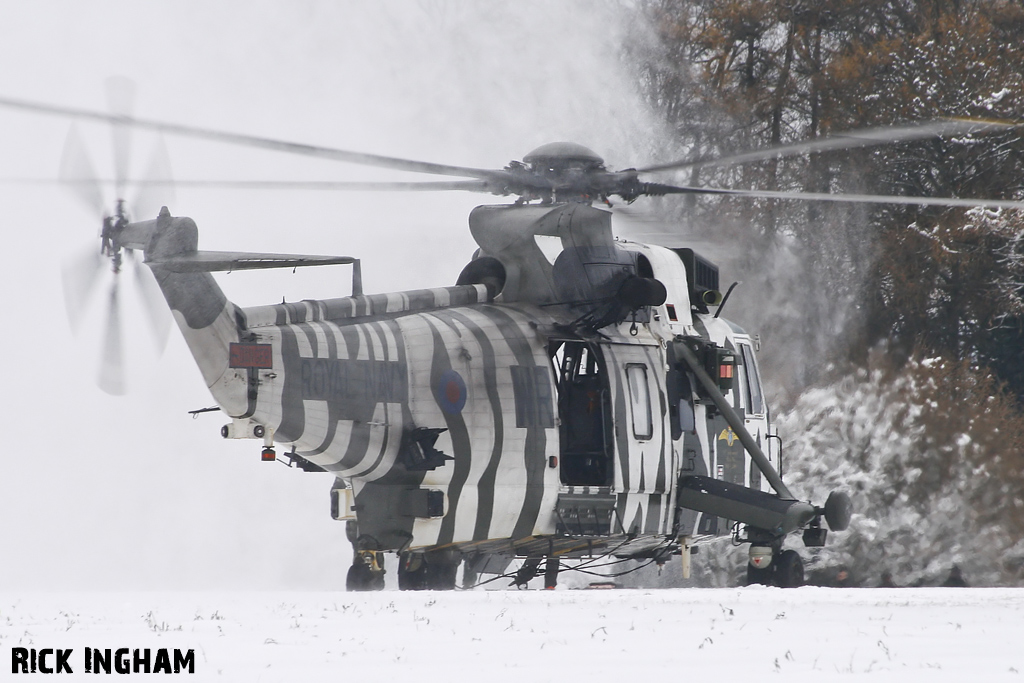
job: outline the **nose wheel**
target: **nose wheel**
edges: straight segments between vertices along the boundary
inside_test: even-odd
[[[771,548],[770,563],[764,564],[769,548],[765,546],[751,545],[750,560],[747,565],[747,585],[770,585],[785,588],[798,587],[804,585],[804,572],[802,559],[796,551],[791,549],[785,550]]]

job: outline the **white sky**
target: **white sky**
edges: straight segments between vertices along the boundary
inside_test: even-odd
[[[104,80],[125,75],[137,83],[137,116],[395,156],[477,167],[500,167],[546,141],[568,139],[593,147],[615,169],[666,158],[655,121],[634,94],[617,52],[624,23],[614,2],[484,3],[442,2],[66,2],[6,3],[0,29],[0,95],[84,108],[105,109]],[[0,279],[7,303],[2,411],[9,446],[0,461],[1,585],[5,589],[180,588],[338,588],[350,559],[342,525],[329,519],[329,476],[306,474],[259,462],[257,443],[221,441],[219,414],[190,418],[185,412],[213,403],[176,329],[161,360],[155,360],[138,310],[127,308],[131,395],[112,399],[95,387],[103,281],[80,335],[73,338],[63,309],[60,264],[94,241],[100,223],[65,188],[0,184],[6,260]],[[469,209],[489,198],[466,194],[411,195],[179,189],[170,211],[198,221],[202,248],[355,255],[362,258],[367,292],[450,285],[474,249],[465,223]],[[406,175],[168,136],[170,159],[178,179],[409,179]],[[0,109],[0,178],[55,178],[69,122],[57,118]],[[243,305],[348,294],[349,269],[333,268],[320,272],[238,273],[220,278],[230,298]],[[100,176],[113,176],[109,131],[101,125],[79,124]],[[141,132],[133,137],[136,175],[146,166],[154,138]]]

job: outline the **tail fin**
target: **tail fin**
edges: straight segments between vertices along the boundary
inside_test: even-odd
[[[165,206],[156,220],[128,224],[117,237],[121,246],[143,250],[146,262],[150,267],[212,394],[224,410],[233,416],[244,415],[248,409],[245,375],[230,369],[230,345],[240,341],[245,329],[243,320],[236,306],[229,301],[210,273],[212,271],[357,263],[354,258],[236,252],[211,252],[198,250],[198,228],[192,219],[185,217],[172,217]]]
[[[240,341],[241,331],[234,307],[209,272],[178,272],[174,265],[177,260],[193,258],[197,254],[198,230],[192,218],[172,217],[165,206],[156,220],[129,225],[144,244],[145,262],[149,265],[211,393],[224,410],[234,416],[247,412],[245,382],[239,383],[229,368],[230,344]]]

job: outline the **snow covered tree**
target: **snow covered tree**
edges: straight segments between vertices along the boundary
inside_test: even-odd
[[[1017,66],[1024,61],[1024,7],[999,0],[832,0],[811,3],[800,0],[653,0],[644,6],[658,39],[634,50],[650,102],[665,112],[684,145],[703,156],[811,138],[857,128],[954,117],[1018,120],[1024,110],[1024,79]],[[873,208],[711,198],[684,206],[684,219],[693,233],[743,247],[730,250],[729,264],[775,304],[758,303],[742,311],[768,342],[765,352],[782,367],[794,366],[793,355],[811,368],[786,372],[794,389],[811,380],[829,357],[848,353],[863,360],[865,351],[884,339],[903,351],[935,340],[934,353],[994,360],[993,370],[1024,395],[1024,373],[1001,374],[1015,364],[1012,355],[1024,342],[1015,310],[1000,313],[999,343],[980,355],[981,339],[932,316],[909,315],[902,307],[910,299],[940,301],[947,318],[978,319],[978,326],[992,325],[978,317],[979,296],[962,296],[992,288],[1003,292],[1021,279],[1019,269],[1001,268],[1001,280],[984,272],[977,257],[958,265],[957,240],[970,233],[977,249],[999,250],[1008,245],[1019,220],[1008,214],[1000,221],[973,222],[962,210],[883,206]],[[693,171],[688,182],[768,189],[1001,198],[1024,196],[1024,138],[1016,131],[971,136]],[[884,289],[905,279],[909,259],[915,272],[935,272],[954,279],[918,293],[926,284],[915,280],[915,291],[895,292]],[[812,342],[792,344],[794,327]],[[987,308],[999,308],[996,299],[989,297]],[[834,341],[852,338],[850,348]],[[929,233],[930,249],[921,241]]]
[[[1021,402],[1024,398],[1024,212],[885,205],[867,207],[711,197],[685,200],[675,214],[693,237],[722,244],[720,262],[758,295],[737,294],[730,314],[765,339],[763,364],[775,397],[790,399],[778,422],[787,446],[791,486],[806,496],[821,501],[830,489],[850,485],[859,511],[852,528],[814,558],[822,565],[845,563],[868,581],[887,568],[905,583],[930,582],[958,562],[976,583],[1021,583],[1024,560],[1024,444]],[[1008,0],[651,0],[641,5],[656,37],[632,50],[648,100],[664,112],[684,148],[706,157],[853,130],[959,116],[1020,123],[1024,114],[1024,5]],[[1024,137],[1018,129],[691,171],[685,180],[692,184],[768,189],[960,197],[1024,198]],[[707,563],[718,582],[733,579],[739,556],[725,551]]]
[[[849,567],[857,580],[868,585],[876,584],[881,572],[889,569],[901,584],[937,585],[956,563],[975,585],[1020,584],[1024,579],[1024,428],[1016,403],[989,376],[976,372],[968,362],[937,358],[912,361],[896,369],[890,355],[877,349],[866,367],[846,374],[829,385],[808,391],[779,421],[780,432],[786,435],[787,481],[797,495],[821,501],[832,488],[847,488],[853,497],[856,511],[850,529],[832,537],[824,549],[802,551],[812,559],[809,567],[841,564]]]

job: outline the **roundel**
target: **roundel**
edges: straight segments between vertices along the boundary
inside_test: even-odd
[[[440,377],[436,389],[437,396],[440,407],[445,413],[452,414],[460,413],[464,408],[467,397],[467,390],[465,382],[459,373],[453,370],[446,370]]]

